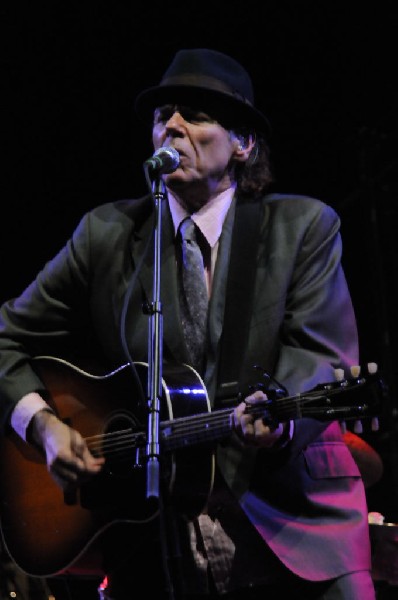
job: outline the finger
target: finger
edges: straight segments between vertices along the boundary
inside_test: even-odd
[[[245,404],[255,404],[267,400],[267,396],[264,392],[260,390],[256,390],[253,394],[250,395],[245,398]]]
[[[241,429],[243,436],[247,439],[251,440],[255,435],[255,431],[253,419],[250,415],[244,414],[241,417],[240,421]]]
[[[91,473],[95,473],[99,471],[104,463],[105,459],[102,457],[94,457],[91,453],[85,441],[77,431],[71,430],[71,446],[74,459],[72,463],[79,472],[83,473],[87,472]]]
[[[70,430],[70,445],[73,455],[82,458],[84,454],[87,449],[87,445],[81,436],[78,432],[74,430]]]
[[[240,429],[241,425],[240,420],[246,409],[246,405],[245,402],[242,402],[234,409],[232,417],[232,422],[235,429]]]
[[[269,435],[270,433],[270,427],[265,424],[264,423],[262,419],[256,419],[253,424],[254,431],[256,436]]]
[[[69,464],[62,463],[61,461],[56,461],[49,467],[49,471],[54,480],[64,489],[67,485],[72,484],[76,484],[78,480],[78,476],[76,470],[72,468]]]
[[[94,457],[88,449],[87,447],[83,453],[82,460],[84,464],[84,469],[91,473],[96,473],[100,471],[105,463],[105,457]]]
[[[256,420],[254,424],[255,440],[256,445],[262,446],[267,448],[272,447],[282,434],[284,430],[283,424],[279,424],[275,429],[273,429],[263,423],[262,420]]]

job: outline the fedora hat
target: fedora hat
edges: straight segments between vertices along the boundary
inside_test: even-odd
[[[168,104],[175,104],[186,105],[206,111],[228,125],[252,127],[256,130],[268,133],[270,129],[269,123],[265,115],[255,108],[252,80],[246,70],[233,58],[215,50],[199,48],[179,50],[157,86],[151,87],[141,92],[136,98],[135,107],[138,116],[145,120],[152,121],[155,108]]]

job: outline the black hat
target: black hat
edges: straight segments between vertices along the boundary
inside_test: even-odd
[[[254,107],[254,97],[251,79],[246,70],[234,59],[220,52],[208,49],[185,49],[177,52],[172,62],[166,71],[158,86],[152,87],[140,93],[136,99],[135,106],[138,115],[146,120],[152,120],[154,111],[157,107],[167,104],[184,104],[208,111],[215,116],[219,115],[235,126],[241,126],[252,127],[256,130],[268,132],[270,128],[267,118]]]

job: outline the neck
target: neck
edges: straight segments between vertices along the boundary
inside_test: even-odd
[[[218,181],[216,185],[209,185],[209,181],[197,181],[189,184],[177,185],[172,184],[167,186],[181,206],[187,210],[191,214],[195,213],[212,200],[231,187],[235,187],[235,183],[229,180],[222,183]]]

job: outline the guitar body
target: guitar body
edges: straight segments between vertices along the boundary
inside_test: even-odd
[[[1,440],[0,458],[1,496],[1,526],[5,544],[12,558],[21,569],[32,576],[51,576],[62,572],[97,571],[98,563],[94,550],[101,534],[115,523],[124,523],[128,526],[154,519],[157,514],[157,503],[146,499],[146,401],[136,402],[141,396],[130,366],[126,365],[111,373],[99,376],[83,371],[67,362],[51,357],[36,358],[37,369],[48,390],[47,400],[59,417],[81,433],[93,452],[106,456],[105,467],[101,473],[79,489],[73,497],[66,497],[50,476],[42,454],[23,442],[13,431]],[[163,453],[161,443],[160,462],[160,486],[166,495],[172,495],[174,504],[189,515],[198,514],[205,505],[212,486],[214,474],[214,446],[207,443],[195,448],[182,448]],[[208,398],[202,382],[194,370],[184,365],[163,369],[162,396],[160,407],[160,420],[172,423],[175,418],[183,419],[191,414],[209,413],[210,409]],[[145,363],[135,365],[144,391],[147,387],[148,368]]]

